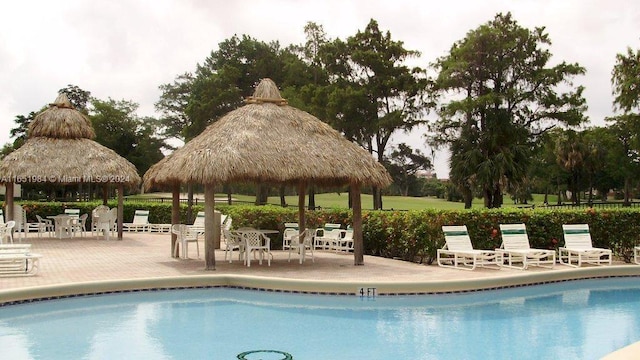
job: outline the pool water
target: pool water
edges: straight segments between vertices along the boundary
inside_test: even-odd
[[[223,288],[139,292],[63,299],[0,307],[0,358],[6,359],[287,359],[392,359],[597,359],[620,348],[640,340],[640,278],[610,278],[566,282],[516,288],[457,294],[364,297],[294,294]]]

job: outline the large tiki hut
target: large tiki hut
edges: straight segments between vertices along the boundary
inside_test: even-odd
[[[107,186],[112,184],[118,187],[118,238],[122,239],[123,192],[125,186],[137,186],[141,181],[135,166],[112,150],[94,141],[95,133],[89,119],[73,107],[65,94],[60,94],[48,108],[36,116],[29,126],[27,140],[21,147],[0,160],[0,181],[6,185],[7,214],[9,219],[13,219],[13,183],[49,183],[66,184],[93,183]]]
[[[299,218],[300,230],[305,228],[304,200],[307,187],[311,185],[324,186],[350,186],[353,206],[354,250],[355,265],[364,264],[363,253],[361,206],[360,194],[363,186],[389,186],[391,179],[385,168],[361,147],[345,139],[339,132],[310,114],[290,106],[281,96],[274,82],[269,79],[263,79],[256,88],[254,95],[246,99],[245,105],[229,113],[210,125],[199,135],[150,168],[143,177],[145,188],[160,187],[171,187],[174,195],[173,223],[179,222],[178,204],[179,188],[181,184],[204,184],[205,190],[205,269],[215,269],[215,245],[219,240],[219,232],[214,221],[214,185],[219,184],[246,182],[295,185],[299,195]]]

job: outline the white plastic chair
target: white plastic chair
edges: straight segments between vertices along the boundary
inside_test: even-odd
[[[283,244],[282,249],[285,250],[289,249],[290,247],[292,237],[298,236],[299,235],[299,231],[298,229],[290,228],[285,228],[283,232]]]
[[[288,254],[288,261],[291,262],[291,253],[295,252],[299,254],[299,263],[302,264],[305,260],[307,251],[310,251],[311,255],[312,262],[315,262],[314,257],[314,251],[313,240],[314,230],[310,229],[306,229],[301,233],[297,232],[294,236],[290,237],[290,244]]]
[[[22,242],[22,239],[26,238],[26,234],[28,230],[27,227],[26,212],[22,206],[18,204],[14,204],[14,208],[13,215],[15,223],[14,227],[13,232],[21,232],[21,235],[18,235],[18,239]]]
[[[174,248],[174,252],[173,256],[175,257],[178,252],[179,245],[182,245],[182,259],[188,259],[188,244],[191,242],[195,242],[197,251],[197,255],[199,259],[198,235],[195,231],[193,231],[189,225],[181,224],[173,224],[171,230],[173,234],[177,235],[177,240]]]
[[[261,232],[257,230],[246,230],[241,233],[243,237],[245,244],[245,262],[248,267],[250,267],[251,261],[250,255],[253,251],[257,251],[259,254],[259,264],[261,265],[266,252],[268,264],[270,266],[271,255],[270,248],[270,238],[265,235]]]
[[[15,221],[8,221],[10,222],[0,224],[0,244],[6,243],[10,243],[13,244],[13,230],[15,226]],[[8,241],[3,241],[6,239]]]
[[[237,249],[238,251],[238,261],[240,261],[244,253],[244,241],[242,237],[238,234],[231,231],[225,228],[222,232],[225,242],[225,256],[224,260],[226,261],[228,254],[229,256],[229,263],[232,263],[233,251]]]
[[[112,216],[112,211],[106,211],[95,215],[92,226],[92,232],[95,230],[96,236],[100,236],[100,232],[102,235],[108,241],[110,235],[113,230],[112,223],[113,223]]]
[[[92,234],[96,233],[97,236],[97,233],[96,226],[98,221],[97,218],[98,218],[109,211],[109,207],[105,205],[100,205],[98,206],[92,210],[91,217],[91,228]]]
[[[87,230],[86,229],[86,221],[88,217],[88,213],[87,215],[86,213],[81,215],[78,219],[73,218],[71,219],[72,231],[74,236],[78,233],[80,233],[81,237],[84,237]]]
[[[53,237],[54,229],[55,229],[52,220],[43,218],[39,215],[36,215],[37,223],[38,227],[37,228],[38,233],[38,237],[41,237],[42,233],[48,233],[49,237]]]

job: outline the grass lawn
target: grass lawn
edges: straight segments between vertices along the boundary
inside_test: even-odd
[[[426,209],[459,210],[465,209],[463,202],[449,202],[441,199],[426,197],[383,196],[383,209],[411,210]],[[316,205],[325,208],[348,208],[348,193],[324,193],[322,194],[316,194]],[[146,194],[129,196],[128,199],[138,199],[143,200],[146,198],[171,198],[171,193],[150,193]],[[256,200],[254,196],[233,194],[233,199],[245,203],[252,203]],[[362,194],[362,205],[363,209],[371,209],[373,203],[371,195]],[[289,206],[296,206],[298,201],[298,196],[287,196],[286,201]],[[529,204],[542,204],[544,195],[538,194],[534,194],[534,200]],[[473,204],[473,208],[483,208],[483,199],[474,199]],[[272,204],[280,205],[280,201],[278,197],[269,197],[268,202]],[[226,194],[216,194],[216,198],[226,202]],[[504,207],[516,206],[506,197]],[[204,199],[204,194],[194,194],[199,200]],[[549,201],[553,203],[556,198],[550,195]],[[181,194],[181,198],[186,198],[186,194]]]

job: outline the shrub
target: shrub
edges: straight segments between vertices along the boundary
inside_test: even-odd
[[[531,247],[535,248],[556,249],[563,244],[562,235],[562,224],[579,223],[589,224],[594,246],[612,249],[614,254],[629,263],[633,255],[633,247],[640,241],[640,209],[629,208],[562,210],[508,208],[504,209],[463,210],[363,211],[363,229],[364,250],[366,254],[418,262],[433,263],[437,250],[444,245],[444,236],[441,230],[441,225],[466,225],[475,248],[482,249],[497,249],[501,243],[499,223],[526,223]],[[283,230],[285,222],[298,222],[298,209],[291,207],[285,208],[273,205],[260,206],[246,205],[218,205],[215,209],[232,217],[234,228],[249,226],[258,228]],[[102,202],[67,203],[55,202],[22,202],[29,222],[35,222],[35,214],[46,216],[60,214],[67,208],[79,208],[82,213],[88,213]],[[171,223],[171,203],[138,202],[126,201],[124,205],[124,222],[132,221],[136,209],[150,210],[149,223]],[[345,227],[352,224],[352,212],[345,209],[324,209],[305,212],[306,226],[312,228],[322,227],[324,223],[340,223]],[[181,223],[186,223],[187,206],[181,203],[180,212]],[[193,206],[193,212],[202,211],[203,205]],[[116,202],[109,202],[108,206],[115,207]]]

